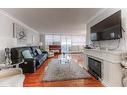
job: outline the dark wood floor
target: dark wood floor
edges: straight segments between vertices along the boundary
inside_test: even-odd
[[[47,59],[43,65],[34,73],[26,73],[25,76],[24,87],[101,87],[103,86],[99,80],[97,80],[93,77],[92,77],[88,79],[84,79],[70,80],[64,81],[48,82],[43,82],[42,79],[44,76],[44,70],[45,68],[51,60],[59,57],[59,55],[56,55],[52,58]],[[84,63],[84,59],[82,55],[80,54],[69,54],[69,56],[77,61],[77,63],[82,64]]]

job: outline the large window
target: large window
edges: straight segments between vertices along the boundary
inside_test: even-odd
[[[85,45],[85,37],[83,36],[73,36],[59,35],[45,35],[45,41],[46,45],[51,45],[56,43],[65,44],[66,44],[66,41],[68,44],[77,45]]]
[[[84,46],[85,44],[85,36],[80,36],[66,35],[45,35],[45,43],[47,46],[50,45],[56,44],[54,45],[58,44],[56,45],[61,45],[63,51],[68,51],[71,47],[76,46]]]
[[[58,46],[61,42],[61,38],[60,35],[53,35],[53,44],[58,44]]]
[[[45,45],[52,45],[53,43],[53,36],[51,35],[45,35]]]

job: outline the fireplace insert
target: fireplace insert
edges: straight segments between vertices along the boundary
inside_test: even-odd
[[[96,60],[92,58],[88,57],[88,62],[89,72],[97,79],[101,78],[101,61]]]

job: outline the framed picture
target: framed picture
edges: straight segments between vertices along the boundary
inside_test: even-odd
[[[27,32],[26,34],[27,29],[24,27],[16,23],[13,23],[13,37],[16,38],[17,38],[17,42],[20,44],[25,44],[27,41]]]

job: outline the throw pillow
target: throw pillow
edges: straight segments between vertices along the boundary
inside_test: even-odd
[[[30,52],[29,50],[26,50],[22,51],[22,53],[23,57],[27,59],[28,58],[33,58],[33,57]]]
[[[36,49],[36,50],[38,54],[39,55],[43,54],[42,53],[40,49]]]

